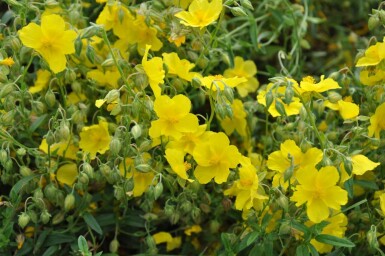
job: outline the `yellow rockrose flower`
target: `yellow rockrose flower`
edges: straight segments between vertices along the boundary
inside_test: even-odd
[[[339,100],[335,103],[333,103],[327,100],[324,103],[325,106],[333,110],[338,111],[339,111],[339,113],[344,120],[351,119],[352,119],[358,116],[359,112],[359,106],[356,104],[352,102],[349,102],[348,99],[344,99],[346,100]]]
[[[23,44],[28,47],[32,48],[41,55],[48,64],[50,68],[54,73],[58,73],[62,71],[66,68],[66,54],[71,54],[75,52],[74,41],[77,36],[75,31],[65,29],[65,21],[59,15],[54,14],[50,15],[44,15],[41,19],[41,24],[40,26],[35,23],[31,23],[19,30],[19,36]]]
[[[98,69],[95,69],[88,72],[87,73],[87,78],[94,80],[97,84],[101,86],[105,86],[109,89],[114,89],[118,88],[118,81],[121,77],[119,71],[117,70],[107,70],[104,72]]]
[[[190,82],[197,73],[189,71],[194,68],[195,64],[190,63],[188,60],[184,59],[181,60],[177,54],[177,53],[173,52],[171,53],[162,53],[164,65],[165,64],[166,64],[168,69],[168,74],[175,75],[185,80]]]
[[[237,131],[239,135],[244,136],[246,136],[247,123],[246,119],[247,115],[244,109],[242,101],[238,99],[235,99],[231,105],[232,111],[233,111],[233,115],[230,119],[230,117],[225,117],[224,119],[220,120],[221,125],[227,135],[231,135],[234,131]]]
[[[51,73],[49,71],[39,69],[36,73],[36,80],[33,86],[29,87],[29,92],[33,94],[34,94],[43,90],[47,88],[51,77]]]
[[[361,83],[368,86],[372,86],[374,85],[381,84],[385,78],[385,71],[382,70],[377,67],[373,69],[371,68],[366,68],[362,70],[361,70],[359,75]]]
[[[191,236],[193,232],[194,233],[199,233],[203,230],[202,229],[200,225],[192,225],[192,226],[184,230],[184,232],[187,236]]]
[[[303,92],[301,93],[308,92],[319,92],[319,93],[327,91],[333,89],[339,89],[340,87],[336,81],[335,81],[331,78],[324,79],[324,75],[322,75],[320,81],[321,82],[316,83],[314,78],[310,76],[304,77],[300,83],[300,88],[301,88]]]
[[[220,91],[224,90],[225,86],[228,86],[232,88],[236,87],[238,85],[247,81],[247,79],[243,77],[234,77],[226,78],[221,75],[211,75],[202,78],[198,78],[202,84],[204,86],[215,91],[220,90]]]
[[[235,77],[235,76],[239,77],[243,77],[247,79],[247,81],[242,83],[237,86],[236,87],[236,88],[238,92],[241,97],[245,97],[250,93],[252,93],[256,91],[259,85],[259,81],[254,77],[257,73],[257,68],[254,62],[250,60],[246,60],[246,61],[241,57],[240,56],[236,56],[234,60],[234,67],[229,69],[225,70],[224,75],[226,78]]]
[[[197,130],[198,124],[198,118],[193,114],[189,113],[191,109],[191,102],[189,98],[183,95],[177,95],[171,98],[166,95],[162,95],[157,98],[154,103],[154,110],[159,118],[159,119],[151,122],[151,126],[149,130],[149,135],[153,138],[157,138],[161,136],[169,136],[175,139],[180,139],[185,132],[193,132]]]
[[[241,156],[236,146],[230,144],[228,137],[222,132],[216,133],[212,132],[204,142],[197,144],[193,152],[193,156],[195,161],[197,162],[197,166],[194,171],[194,174],[198,182],[202,184],[207,184],[212,178],[216,183],[220,184],[226,181],[230,173],[230,168],[235,168],[238,164],[240,160]]]
[[[165,153],[165,157],[170,165],[172,169],[180,178],[184,179],[188,179],[187,171],[191,168],[191,165],[184,161],[185,153],[182,151],[175,149],[166,149]]]
[[[9,67],[15,64],[15,63],[12,57],[8,57],[2,60],[0,60],[0,65],[2,65],[9,66]]]
[[[172,237],[170,233],[166,232],[158,232],[152,236],[155,241],[155,245],[156,244],[166,243],[166,249],[167,251],[171,251],[175,249],[180,247],[182,241],[180,236],[174,237]]]
[[[321,168],[318,172],[315,167],[310,167],[297,172],[296,177],[299,183],[295,188],[291,201],[296,202],[297,207],[306,203],[307,211],[307,215],[310,220],[315,223],[318,223],[328,218],[330,213],[329,208],[336,210],[340,210],[341,206],[346,204],[348,200],[347,192],[338,186],[336,185],[339,179],[339,173],[335,166],[327,166]]]
[[[385,43],[383,42],[377,42],[376,44],[371,46],[365,51],[365,55],[362,57],[357,61],[356,67],[371,66],[378,65],[384,58],[385,60]]]
[[[111,138],[108,129],[108,124],[105,120],[100,120],[99,124],[83,127],[79,135],[80,135],[79,147],[86,153],[88,153],[91,159],[95,159],[97,153],[104,154],[108,150],[109,150]]]
[[[375,112],[375,114],[370,117],[370,125],[368,128],[368,135],[369,137],[373,137],[373,135],[377,138],[379,139],[380,137],[380,132],[383,130],[385,130],[385,117],[384,119],[385,113],[385,103],[383,103],[379,106],[378,106]]]
[[[145,72],[148,77],[150,86],[155,96],[155,97],[159,97],[161,94],[161,89],[159,85],[163,84],[164,82],[165,72],[163,69],[163,62],[161,58],[159,57],[155,57],[150,60],[148,60],[147,61],[149,49],[152,47],[150,45],[146,45],[146,47],[144,55],[142,61],[142,65]]]
[[[198,27],[201,29],[211,24],[217,20],[223,8],[222,4],[222,0],[213,0],[210,2],[207,0],[194,0],[190,5],[187,11],[182,11],[174,15],[181,19],[180,23],[186,26],[194,27]]]
[[[207,126],[206,124],[197,127],[195,131],[189,132],[183,132],[183,133],[180,139],[176,140],[171,140],[166,146],[167,149],[176,149],[180,151],[182,151],[186,153],[192,154],[193,151],[196,145],[203,141],[208,132],[206,132]]]
[[[67,163],[69,164],[65,164],[59,167],[56,173],[56,178],[60,183],[65,184],[69,186],[72,186],[76,180],[78,175],[78,168],[76,164],[77,163]]]

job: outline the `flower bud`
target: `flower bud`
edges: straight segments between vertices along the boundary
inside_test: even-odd
[[[3,149],[0,149],[0,163],[1,161],[2,165],[5,165],[6,161],[9,159],[7,151]]]
[[[276,201],[281,208],[284,209],[285,212],[289,211],[288,210],[289,203],[288,199],[285,195],[281,194],[277,199]]]
[[[72,69],[66,69],[64,77],[66,83],[69,84],[75,81],[77,77],[76,72]]]
[[[55,201],[57,192],[59,190],[51,183],[47,185],[44,189],[44,193],[47,199],[51,201],[51,202]]]
[[[197,207],[193,207],[193,209],[191,211],[191,216],[194,221],[198,221],[201,215],[201,210]]]
[[[175,210],[175,207],[173,205],[169,204],[166,203],[165,207],[164,208],[164,212],[167,217],[170,217]]]
[[[58,133],[59,136],[58,137],[62,140],[67,141],[70,135],[70,130],[68,126],[68,125],[63,122],[62,122],[59,128]]]
[[[232,14],[237,17],[248,16],[246,12],[245,12],[243,8],[239,7],[233,7],[230,9]]]
[[[20,174],[24,177],[31,176],[33,174],[30,168],[26,166],[21,166],[20,169]]]
[[[212,220],[210,223],[210,231],[213,235],[214,234],[218,232],[220,227],[220,223],[216,220]]]
[[[9,94],[15,89],[14,84],[10,83],[6,84],[1,87],[0,94],[0,98],[4,98]]]
[[[117,253],[119,248],[119,243],[117,239],[115,239],[111,241],[109,245],[109,249],[111,253]]]
[[[131,134],[133,135],[134,139],[138,139],[141,135],[142,134],[142,130],[139,124],[135,124],[131,129]]]
[[[79,174],[79,176],[78,180],[81,184],[88,185],[89,181],[89,177],[86,173],[82,172]]]
[[[93,179],[95,175],[94,174],[94,170],[92,166],[87,162],[84,162],[82,166],[82,169],[85,174],[90,178]]]
[[[110,146],[110,151],[112,155],[118,155],[121,149],[121,143],[119,139],[120,138],[114,137],[111,139]]]
[[[78,94],[81,93],[82,89],[82,87],[81,83],[75,80],[75,82],[74,80],[71,84],[71,87],[72,91]]]
[[[46,104],[50,107],[54,107],[56,103],[56,99],[55,95],[52,90],[48,89],[44,97]]]
[[[76,111],[75,111],[71,117],[72,121],[76,124],[80,124],[84,123],[85,116],[84,115],[82,111],[78,110]]]
[[[379,248],[379,244],[377,239],[377,235],[376,226],[372,225],[370,229],[367,233],[367,239],[369,246],[372,250],[375,250]]]
[[[152,169],[150,165],[146,164],[139,164],[135,166],[135,169],[139,171],[139,172],[146,173],[150,172]]]
[[[110,176],[110,175],[112,171],[110,167],[111,166],[109,166],[106,164],[101,164],[99,167],[99,169],[104,176],[106,177]]]
[[[65,212],[67,212],[73,209],[75,205],[75,196],[71,193],[72,194],[68,194],[65,198],[64,203],[64,208]]]
[[[124,191],[122,187],[118,186],[114,186],[114,195],[117,200],[119,200],[119,201],[124,199],[125,197],[126,196]]]
[[[65,212],[62,211],[58,213],[53,216],[52,220],[52,224],[55,225],[60,223],[64,220]]]
[[[34,223],[37,223],[38,219],[38,217],[35,211],[33,210],[29,210],[28,213],[29,216],[31,221]]]
[[[120,94],[119,90],[115,89],[114,89],[110,91],[109,91],[107,95],[106,95],[104,99],[108,102],[106,103],[110,103],[118,99],[119,99],[120,95]]]
[[[185,201],[181,204],[180,208],[183,213],[187,213],[191,211],[192,207],[192,205],[190,201]]]
[[[244,7],[250,10],[254,10],[254,9],[250,1],[248,0],[241,0],[240,2],[242,7]]]
[[[28,224],[30,220],[30,216],[25,212],[23,212],[19,215],[18,220],[18,225],[22,228],[24,228],[27,224],[28,226]]]
[[[229,102],[232,103],[234,99],[234,95],[233,90],[231,87],[227,86],[225,86],[224,91],[223,90],[224,95]]]
[[[370,16],[370,17],[368,21],[368,26],[369,30],[373,30],[381,24],[381,22],[378,15],[374,15]]]
[[[175,226],[176,222],[177,224],[180,218],[180,213],[178,212],[173,212],[170,217],[170,221],[173,226],[174,224]]]
[[[40,219],[43,224],[47,224],[49,221],[51,217],[51,214],[45,209],[40,215]]]
[[[163,191],[163,185],[160,181],[159,183],[155,185],[154,190],[154,197],[156,201],[161,195]]]
[[[8,159],[5,163],[4,167],[6,171],[11,171],[13,167],[13,161],[10,159]]]

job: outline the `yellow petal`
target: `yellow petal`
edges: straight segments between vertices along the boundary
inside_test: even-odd
[[[366,156],[362,155],[356,155],[351,157],[352,162],[353,166],[353,173],[357,175],[363,175],[365,172],[370,171],[374,169],[378,166],[380,165],[380,163],[376,163],[367,158]]]
[[[77,166],[75,163],[71,163],[69,164],[65,164],[63,165],[57,170],[56,177],[59,182],[65,184],[69,186],[72,186],[76,180],[77,179],[78,171]]]

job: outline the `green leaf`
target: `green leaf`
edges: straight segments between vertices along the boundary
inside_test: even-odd
[[[309,243],[308,246],[309,249],[312,256],[319,256],[319,254],[317,250],[313,245]]]
[[[78,246],[80,251],[83,252],[88,252],[88,245],[86,239],[85,240],[84,236],[80,235],[82,236],[79,236],[78,241]]]
[[[252,233],[251,233],[247,240],[247,244],[246,242],[247,246],[248,246],[253,243],[257,238],[258,240],[259,234],[258,232],[254,232]]]
[[[355,247],[355,244],[349,240],[345,238],[341,238],[330,235],[324,234],[320,234],[315,237],[315,239],[319,242],[332,245],[335,246],[342,247],[346,247],[350,248]]]
[[[344,187],[347,191],[348,192],[348,196],[349,198],[353,198],[354,194],[353,196],[353,187],[354,181],[353,183],[353,178],[348,179],[346,182],[345,180]]]
[[[49,256],[53,255],[59,250],[59,246],[58,245],[54,245],[49,247],[48,248],[44,253],[42,256]]]
[[[47,229],[42,232],[41,233],[38,238],[34,246],[34,251],[33,249],[34,254],[38,254],[37,253],[45,241],[47,237],[51,231],[50,229]]]
[[[309,251],[306,245],[303,244],[299,246],[296,249],[296,256],[306,256],[310,255],[309,252]]]
[[[90,228],[95,231],[102,236],[103,232],[100,226],[94,217],[89,213],[87,212],[83,214],[83,217],[85,221]]]
[[[50,246],[55,245],[72,243],[76,238],[72,235],[59,233],[51,233],[53,234],[49,235],[45,241],[44,245],[46,246]]]
[[[222,233],[221,236],[221,240],[225,248],[226,253],[231,254],[229,253],[233,253],[231,248],[231,244],[230,237],[231,234],[226,233]]]
[[[31,125],[29,129],[28,129],[30,133],[33,133],[37,128],[41,126],[41,125],[46,119],[48,115],[46,114],[43,115],[38,117]]]

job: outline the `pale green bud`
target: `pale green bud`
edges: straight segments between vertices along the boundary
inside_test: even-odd
[[[68,194],[65,198],[64,203],[64,210],[67,212],[73,209],[75,205],[75,196],[71,193],[72,194]]]
[[[26,227],[28,224],[30,220],[30,216],[25,212],[23,212],[19,215],[18,220],[18,225],[22,228]]]

